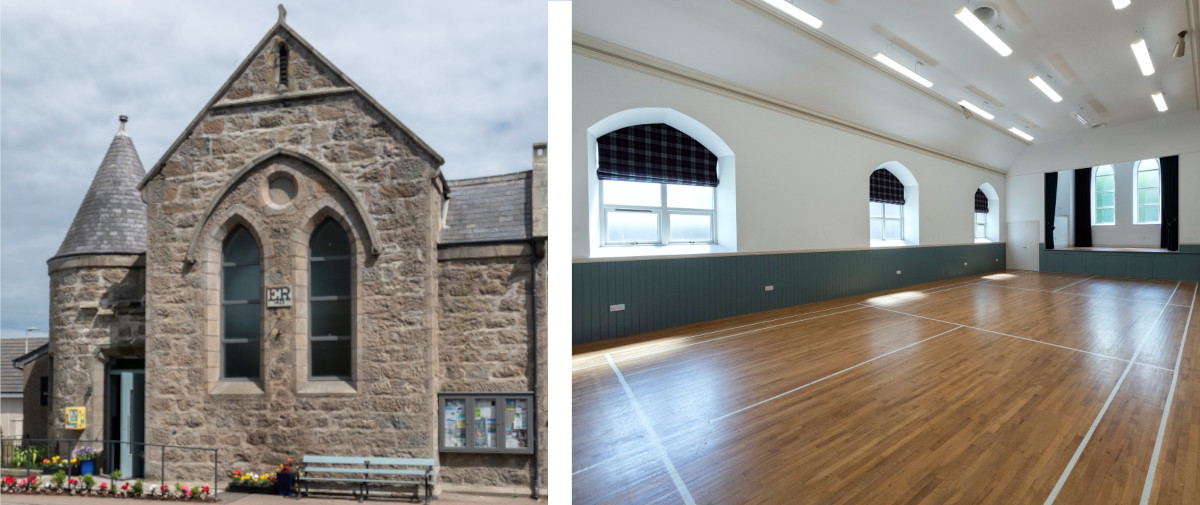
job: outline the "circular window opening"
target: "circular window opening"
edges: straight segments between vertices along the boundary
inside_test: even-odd
[[[288,205],[294,200],[297,195],[297,185],[295,179],[289,174],[281,172],[271,175],[268,181],[268,195],[269,203],[275,206],[280,207]]]

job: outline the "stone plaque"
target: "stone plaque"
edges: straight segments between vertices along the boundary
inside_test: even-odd
[[[291,307],[292,303],[291,290],[290,286],[283,286],[279,287],[267,287],[267,308]]]

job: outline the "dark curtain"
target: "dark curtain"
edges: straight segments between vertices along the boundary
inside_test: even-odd
[[[598,156],[598,180],[615,180],[716,187],[719,183],[717,171],[717,156],[686,134],[668,125],[659,123],[638,125],[622,128],[597,138]]]
[[[1160,236],[1160,247],[1173,251],[1178,251],[1179,247],[1178,226],[1179,201],[1178,182],[1178,156],[1168,156],[1159,159],[1161,172],[1161,182],[1160,186],[1162,209],[1162,221]]]
[[[1075,231],[1074,236],[1074,247],[1092,247],[1091,209],[1092,203],[1091,181],[1093,168],[1089,167],[1074,170],[1074,193],[1073,218]]]
[[[1058,176],[1057,172],[1045,173],[1044,215],[1045,248],[1048,250],[1054,249],[1053,230],[1054,217],[1056,201]]]

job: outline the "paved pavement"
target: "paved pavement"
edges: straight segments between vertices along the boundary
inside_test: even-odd
[[[221,492],[219,505],[357,505],[357,501],[349,496],[345,497],[327,496],[307,497],[298,502],[293,498],[286,498],[275,495]],[[32,495],[5,493],[0,497],[4,505],[112,505],[148,503],[142,500],[84,497],[65,495]],[[544,504],[548,502],[545,497],[537,501],[531,500],[528,495],[518,496],[479,495],[459,493],[444,493],[439,497],[432,501],[431,505],[475,505],[484,504],[523,505]],[[373,498],[365,502],[386,505],[413,503],[408,497],[399,498]],[[419,503],[424,504],[423,498]]]

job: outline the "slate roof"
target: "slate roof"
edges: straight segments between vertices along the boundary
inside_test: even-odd
[[[21,338],[6,338],[0,340],[0,392],[5,394],[14,393],[19,394],[23,392],[23,386],[24,376],[22,371],[17,369],[13,365],[14,360],[26,354],[25,339]],[[30,338],[28,350],[32,351],[49,342],[45,336],[38,338]]]
[[[505,175],[448,181],[451,195],[445,226],[441,234],[441,244],[447,244],[478,241],[522,239],[531,237],[531,197],[532,171],[524,171]]]
[[[145,175],[145,171],[131,139],[125,131],[125,125],[123,120],[121,128],[114,138],[79,208],[72,224],[58,251],[52,259],[68,256],[106,254],[143,254],[146,249],[146,208],[136,187]]]

